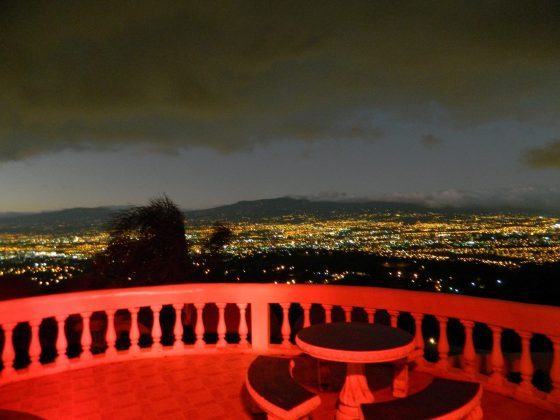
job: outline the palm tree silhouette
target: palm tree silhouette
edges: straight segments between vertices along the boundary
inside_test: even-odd
[[[189,269],[189,245],[185,236],[185,222],[183,212],[165,195],[160,198],[150,200],[149,205],[130,208],[116,215],[111,223],[109,231],[110,236],[108,246],[96,261],[97,271],[106,278],[111,285],[136,285],[166,283],[177,283],[186,281]]]

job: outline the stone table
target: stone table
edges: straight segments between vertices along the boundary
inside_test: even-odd
[[[415,349],[414,337],[406,331],[379,324],[374,324],[352,322],[342,323],[317,324],[300,330],[296,336],[296,343],[302,351],[318,359],[346,363],[347,367],[345,383],[340,393],[336,419],[360,419],[360,404],[374,402],[374,397],[369,388],[365,374],[364,364],[369,363],[396,362],[396,372],[393,384],[393,395],[399,397],[406,396],[408,388],[408,377],[407,358]]]

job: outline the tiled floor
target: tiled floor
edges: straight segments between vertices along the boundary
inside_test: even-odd
[[[250,419],[249,398],[243,387],[247,367],[255,356],[251,354],[224,353],[212,355],[194,355],[138,360],[98,366],[15,383],[0,388],[0,410],[12,410],[36,415],[48,419]],[[485,392],[483,407],[486,419],[551,419],[558,418],[547,412],[491,393]],[[333,419],[337,390],[343,376],[343,370],[335,365],[330,367],[331,391],[321,393],[322,405],[313,415],[313,419]],[[373,366],[368,371],[371,385],[378,400],[389,399],[390,372],[382,366]],[[317,370],[315,361],[307,358],[301,358],[295,372],[296,377],[304,384],[314,386],[317,381]],[[415,372],[411,377],[412,391],[422,387],[430,381],[430,376]]]

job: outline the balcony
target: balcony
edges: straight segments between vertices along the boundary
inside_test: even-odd
[[[95,291],[12,300],[0,302],[0,343],[2,367],[0,374],[0,409],[22,411],[50,418],[65,416],[94,418],[123,410],[129,416],[150,414],[171,416],[176,414],[219,417],[220,410],[233,418],[250,418],[242,388],[246,368],[256,353],[299,354],[292,339],[298,329],[313,323],[343,321],[384,322],[407,330],[414,334],[419,356],[415,363],[411,381],[414,390],[432,376],[478,380],[485,388],[483,407],[487,414],[504,415],[508,412],[553,418],[560,410],[560,308],[443,294],[362,287],[310,285],[240,284],[186,284],[180,285]],[[334,411],[336,392],[323,392],[321,396],[323,403],[316,418],[329,417]],[[313,362],[304,358],[299,378],[310,386],[316,386]],[[372,386],[383,396],[386,385],[379,383]]]

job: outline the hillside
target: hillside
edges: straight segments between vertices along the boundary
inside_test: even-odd
[[[435,210],[418,204],[375,201],[318,201],[301,198],[282,197],[282,198],[242,201],[236,203],[203,210],[189,210],[184,212],[188,223],[205,223],[217,221],[259,220],[271,218],[312,216],[327,219],[375,212],[400,212],[407,213],[412,212],[429,214],[434,212],[443,213],[461,213],[514,212],[516,209],[498,209],[448,208]],[[75,208],[56,211],[33,213],[8,213],[0,214],[0,232],[8,233],[27,232],[72,232],[93,229],[104,229],[114,214],[127,207],[122,206],[116,207]]]

